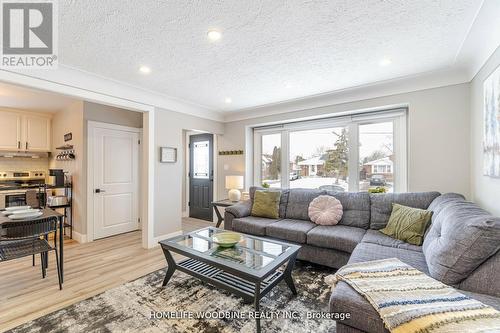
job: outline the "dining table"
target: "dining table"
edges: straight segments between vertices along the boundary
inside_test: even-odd
[[[26,221],[35,220],[53,217],[57,217],[58,221],[59,229],[58,238],[59,236],[58,244],[59,248],[58,250],[60,270],[61,272],[61,284],[64,280],[64,260],[63,262],[64,254],[63,250],[64,248],[64,215],[55,211],[55,210],[48,208],[41,209],[43,214],[35,218],[29,218],[21,220],[13,220],[2,214],[0,214],[0,225],[4,223],[14,223],[18,221]]]

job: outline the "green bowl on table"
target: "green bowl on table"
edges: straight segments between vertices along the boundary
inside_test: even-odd
[[[212,236],[212,240],[221,247],[232,247],[235,245],[242,239],[241,234],[233,232],[221,232],[223,233],[214,234],[216,235]]]

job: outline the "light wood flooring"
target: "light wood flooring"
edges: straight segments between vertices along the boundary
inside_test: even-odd
[[[166,262],[160,247],[148,250],[141,248],[141,235],[140,230],[95,241],[91,243],[82,244],[66,239],[64,249],[65,258],[63,291],[59,291],[55,264],[54,251],[50,256],[48,275],[45,279],[41,278],[39,256],[37,256],[36,265],[33,268],[31,257],[0,263],[0,333],[26,322],[63,308],[117,286],[145,275],[166,266]],[[183,218],[183,232],[191,231],[214,224],[196,219]]]

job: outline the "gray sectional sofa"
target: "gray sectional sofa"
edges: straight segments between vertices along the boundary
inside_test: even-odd
[[[437,192],[382,194],[332,192],[312,189],[300,189],[282,190],[278,220],[250,216],[256,186],[250,190],[250,199],[227,208],[225,212],[224,229],[299,243],[302,247],[297,258],[338,269],[345,264],[396,257],[406,263],[447,284],[458,288],[462,292],[500,310],[500,219],[492,216],[474,204],[466,201],[462,195],[450,193],[442,195]],[[329,309],[333,312],[351,312],[351,318],[337,323],[337,332],[388,332],[378,314],[367,301],[344,282],[339,282],[331,296]],[[422,246],[411,245],[384,235],[377,230],[384,228],[390,217],[393,203],[434,211],[432,222],[426,233]],[[344,210],[342,220],[336,226],[319,226],[309,220],[308,205],[318,195],[332,195],[341,202]]]

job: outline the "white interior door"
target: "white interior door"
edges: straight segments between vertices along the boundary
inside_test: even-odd
[[[139,229],[139,202],[138,198],[139,190],[139,169],[138,165],[139,151],[139,132],[116,129],[95,127],[88,145],[93,144],[93,173],[94,177],[93,183],[94,239],[106,237]]]

